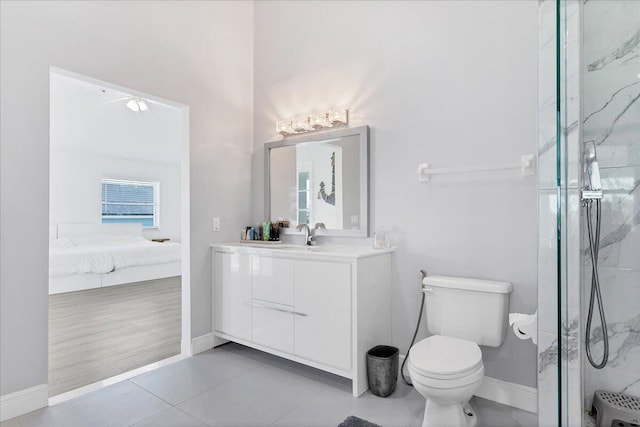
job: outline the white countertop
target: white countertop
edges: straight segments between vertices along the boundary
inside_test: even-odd
[[[211,247],[219,250],[221,249],[236,252],[281,254],[289,256],[307,257],[309,256],[359,258],[374,256],[393,252],[395,248],[379,249],[375,249],[371,247],[359,246],[324,245],[310,246],[297,245],[282,243],[261,243],[258,241],[248,241],[246,242],[236,242],[212,244]]]

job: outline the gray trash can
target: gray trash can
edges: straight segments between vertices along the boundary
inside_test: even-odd
[[[367,365],[368,383],[372,394],[382,397],[386,397],[393,393],[396,387],[398,375],[399,355],[399,350],[395,347],[382,345],[378,345],[370,349],[367,353]]]

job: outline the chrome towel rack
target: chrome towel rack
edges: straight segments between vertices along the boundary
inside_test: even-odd
[[[462,173],[484,171],[504,170],[513,169],[520,169],[522,176],[530,176],[535,175],[535,156],[531,154],[526,155],[521,155],[521,162],[493,165],[486,165],[462,167],[436,168],[430,168],[428,163],[419,164],[417,172],[419,182],[426,182],[430,181],[430,176],[434,174],[439,174]]]

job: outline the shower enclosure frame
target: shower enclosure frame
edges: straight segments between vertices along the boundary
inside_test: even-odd
[[[640,2],[617,0],[604,2],[576,0],[541,0],[538,4],[538,61],[539,65],[538,104],[539,144],[538,148],[539,228],[538,263],[538,409],[539,425],[577,426],[594,424],[588,414],[594,392],[599,389],[640,397],[640,309],[630,302],[640,300],[640,257],[636,256],[640,241],[640,56]],[[591,264],[587,239],[585,211],[581,202],[583,145],[591,142],[597,147],[604,195],[602,202],[602,233],[600,237],[600,279],[611,350],[608,365],[602,369],[594,369],[587,361],[585,351],[586,317],[591,287]],[[594,315],[593,339],[595,360],[600,361],[603,349],[603,332],[598,318]]]

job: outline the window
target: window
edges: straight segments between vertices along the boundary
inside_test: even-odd
[[[298,200],[297,213],[297,217],[298,224],[309,224],[310,216],[310,203],[309,174],[308,170],[303,172],[298,172],[298,187],[297,192]]]
[[[159,182],[146,182],[106,179],[102,179],[102,223],[141,223],[144,228],[157,228],[159,225]]]

